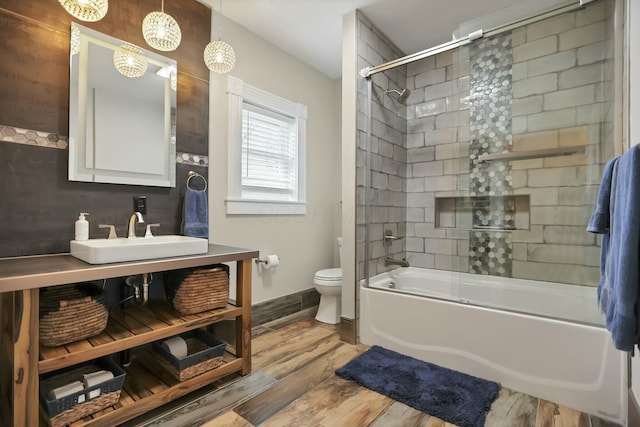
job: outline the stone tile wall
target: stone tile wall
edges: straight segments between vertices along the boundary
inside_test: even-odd
[[[436,224],[436,197],[469,196],[469,100],[470,96],[469,79],[469,47],[462,48],[442,53],[407,65],[407,83],[412,92],[407,102],[407,258],[412,266],[460,271],[468,271],[468,229],[445,228],[445,224]],[[450,226],[457,221],[452,217]]]
[[[519,28],[507,33],[406,65],[406,70],[396,69],[373,76],[372,188],[371,255],[370,276],[384,270],[382,237],[385,227],[407,238],[391,247],[393,257],[405,255],[413,266],[585,285],[598,284],[599,239],[584,231],[595,202],[603,165],[612,156],[615,131],[613,39],[612,0],[591,3],[585,8]],[[366,86],[363,78],[359,90],[358,209],[359,277],[363,277],[364,233],[364,168],[366,133]],[[395,52],[384,38],[364,19],[360,22],[359,57],[361,67],[376,65],[392,59]],[[477,157],[485,153],[520,152],[565,146],[584,146],[584,154],[479,164]],[[526,196],[510,199],[519,205],[516,231],[473,231],[473,225],[510,224],[511,218],[495,214],[497,196]],[[401,89],[406,85],[411,91],[405,110],[397,108],[392,99],[380,95],[384,89]],[[487,209],[469,209],[482,204],[458,202],[470,198],[488,200]],[[484,90],[479,86],[485,77],[492,81]],[[487,74],[473,75],[485,66]]]
[[[584,154],[569,156],[541,158],[509,162],[513,177],[512,185],[514,194],[530,194],[530,231],[512,233],[513,255],[513,277],[586,285],[596,285],[599,277],[599,249],[595,236],[584,231],[595,203],[603,164],[610,157],[613,144],[612,120],[606,118],[613,108],[612,61],[613,43],[612,2],[602,1],[594,3],[579,11],[567,13],[517,29],[512,32],[513,52],[513,151],[517,152],[565,146],[585,146]]]
[[[375,74],[372,79],[371,116],[372,114],[370,153],[371,168],[369,198],[371,202],[371,216],[369,226],[370,255],[369,272],[371,276],[388,269],[384,264],[385,255],[400,259],[405,256],[405,245],[407,205],[406,182],[406,158],[407,109],[405,105],[397,102],[397,94],[386,94],[387,89],[400,91],[407,87],[406,66],[401,66],[387,72]],[[366,110],[368,102],[367,81],[360,78],[358,89],[358,105],[357,126],[358,130],[357,167],[357,242],[358,278],[364,278],[365,226],[365,193],[367,134],[368,124]],[[362,13],[358,13],[358,69],[375,66],[403,56],[402,52],[370,23]],[[391,247],[385,248],[383,240],[385,230],[391,230],[393,235],[400,238],[392,243]]]

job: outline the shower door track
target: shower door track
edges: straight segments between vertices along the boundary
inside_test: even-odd
[[[481,29],[461,38],[444,43],[379,65],[372,67],[365,67],[360,72],[361,77],[368,79],[373,75],[403,65],[436,55],[465,45],[479,38],[486,37],[490,37],[513,29],[567,12],[582,8],[586,4],[596,0],[573,0],[560,6],[530,17],[516,20],[500,26],[492,28],[486,31]]]

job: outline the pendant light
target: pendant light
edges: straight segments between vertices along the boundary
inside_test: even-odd
[[[220,74],[228,73],[232,70],[235,64],[235,53],[231,45],[221,40],[222,28],[222,13],[221,0],[220,0],[219,7],[220,11],[219,28],[219,40],[208,43],[204,51],[204,60],[207,66],[210,70]]]
[[[114,51],[113,60],[115,68],[123,75],[127,77],[134,78],[140,77],[144,75],[148,66],[148,62],[143,53],[142,49],[136,46],[130,44],[126,44]]]
[[[155,11],[150,13],[144,18],[142,26],[143,37],[148,44],[155,49],[162,51],[173,51],[180,45],[181,39],[181,31],[179,25],[173,17],[164,12],[164,0],[162,0],[161,8],[161,12]]]
[[[108,0],[59,0],[59,2],[68,13],[80,20],[90,22],[95,22],[101,20],[106,14],[108,10]]]

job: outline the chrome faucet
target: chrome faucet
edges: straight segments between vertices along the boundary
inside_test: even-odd
[[[393,241],[396,240],[398,240],[398,237],[394,236],[391,230],[385,230],[384,237],[384,244],[386,247],[391,246]]]
[[[409,267],[409,263],[406,259],[398,260],[393,259],[388,255],[389,249],[393,242],[394,241],[400,239],[396,236],[394,236],[392,230],[388,229],[384,233],[384,240],[385,252],[387,255],[385,258],[385,266],[396,265],[403,267]]]
[[[144,223],[143,215],[139,212],[134,212],[130,217],[128,225],[128,238],[136,238],[135,227],[135,223]]]
[[[385,266],[396,265],[398,265],[402,267],[408,267],[410,266],[409,262],[405,259],[400,260],[396,260],[389,257],[385,257]]]

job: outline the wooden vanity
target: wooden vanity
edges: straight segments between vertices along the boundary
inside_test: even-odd
[[[211,244],[207,254],[150,260],[98,265],[90,265],[67,254],[5,258],[0,259],[0,311],[2,329],[0,353],[0,408],[4,425],[23,426],[35,426],[41,424],[39,397],[39,375],[143,345],[187,331],[207,326],[226,319],[236,319],[236,347],[227,350],[223,365],[181,383],[154,367],[142,354],[133,358],[130,366],[126,368],[126,379],[118,404],[83,420],[86,425],[113,426],[124,422],[235,372],[245,375],[251,371],[251,259],[258,257],[258,251]],[[43,287],[209,265],[224,262],[237,262],[236,293],[236,305],[192,315],[181,315],[166,303],[153,301],[148,304],[115,310],[111,313],[106,330],[97,336],[58,347],[40,347],[39,342],[39,288]]]

